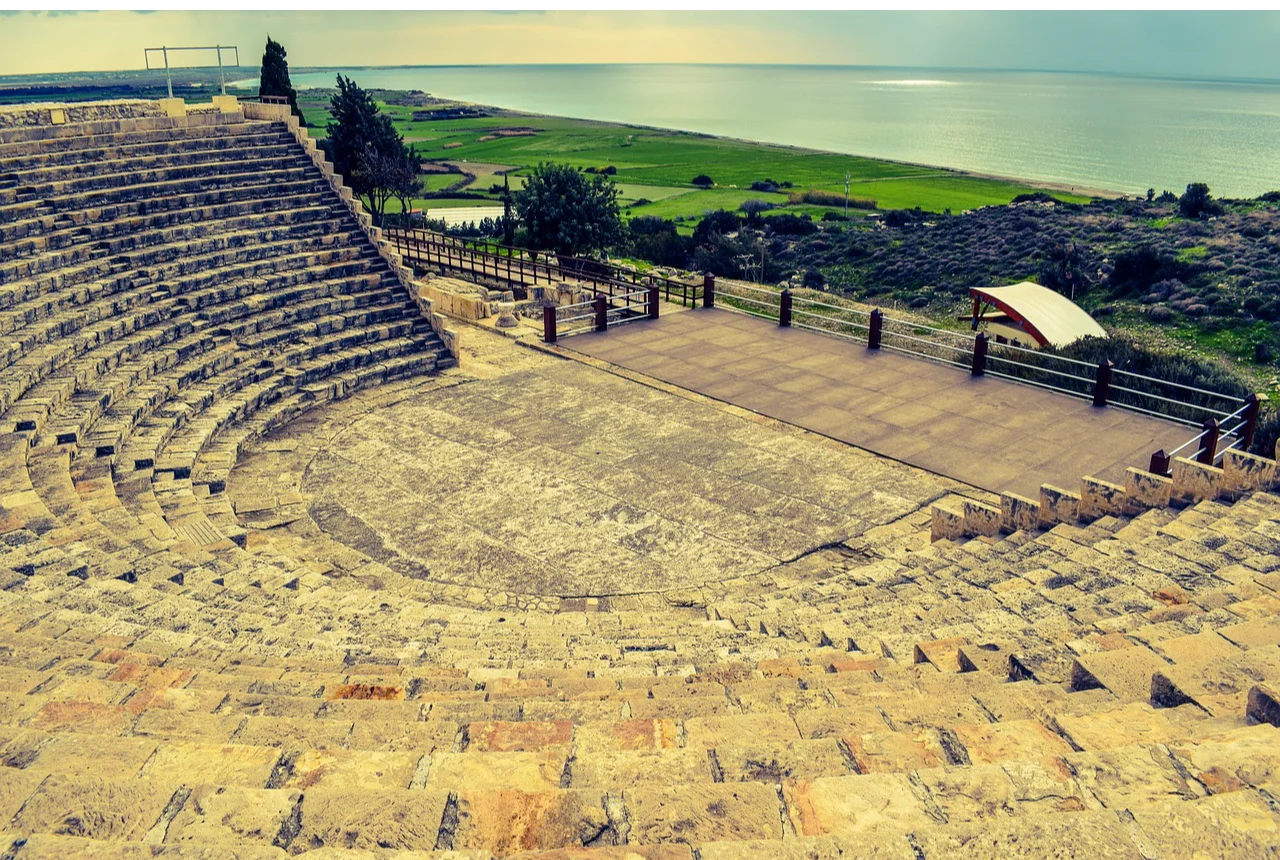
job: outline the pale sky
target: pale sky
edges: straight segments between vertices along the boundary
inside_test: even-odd
[[[926,66],[1122,72],[1142,75],[1280,78],[1280,12],[961,12],[957,11],[747,12],[711,11],[683,12],[357,12],[283,11],[40,12],[0,11],[0,75],[143,68],[143,48],[164,45],[237,45],[244,65],[258,64],[267,33],[285,45],[291,66],[427,65],[519,63],[631,63],[684,62]]]

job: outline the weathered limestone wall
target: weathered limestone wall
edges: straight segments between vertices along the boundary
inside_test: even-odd
[[[954,498],[932,506],[931,537],[935,540],[988,536],[1053,527],[1058,524],[1088,523],[1107,515],[1135,515],[1148,509],[1221,498],[1233,498],[1249,491],[1280,489],[1280,445],[1278,441],[1274,460],[1229,449],[1224,453],[1221,467],[1208,466],[1186,458],[1174,458],[1171,478],[1134,468],[1128,468],[1124,487],[1089,475],[1082,478],[1078,492],[1048,485],[1041,486],[1039,501],[1006,492],[1002,494],[999,508],[969,499]]]
[[[159,102],[148,100],[114,100],[107,101],[76,103],[37,103],[18,105],[0,106],[0,129],[49,126],[152,117],[162,117],[167,115]]]

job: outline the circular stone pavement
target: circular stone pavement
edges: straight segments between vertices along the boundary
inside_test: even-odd
[[[310,497],[309,514],[324,531],[406,576],[506,592],[566,597],[632,594],[684,588],[759,573],[917,511],[954,484],[918,470],[789,428],[660,391],[575,362],[549,361],[533,369],[430,391],[363,415],[322,446],[307,466],[300,489]]]

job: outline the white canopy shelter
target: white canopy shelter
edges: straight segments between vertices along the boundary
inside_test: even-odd
[[[989,305],[1003,312],[995,316],[1008,318],[998,320],[1022,332],[1040,346],[1051,345],[1061,347],[1087,336],[1107,337],[1106,331],[1085,311],[1068,298],[1053,290],[1031,282],[1024,282],[1008,286],[992,288],[971,288],[970,293],[974,300],[973,317],[975,323],[988,317],[984,313]]]

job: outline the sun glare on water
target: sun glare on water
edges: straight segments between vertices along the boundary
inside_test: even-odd
[[[867,82],[873,85],[906,86],[915,86],[919,87],[934,86],[947,86],[956,85],[960,82],[934,79],[901,79],[897,80],[877,80]]]

